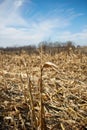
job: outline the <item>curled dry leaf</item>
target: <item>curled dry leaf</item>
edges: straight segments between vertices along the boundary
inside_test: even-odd
[[[53,64],[55,63],[49,62],[45,62],[45,63],[42,67],[42,71],[45,67],[46,68],[50,67],[54,69],[52,70],[59,71],[56,69],[58,69],[57,65]]]
[[[50,62],[45,62],[45,65],[44,63],[43,68],[46,67],[53,67],[57,69],[57,67],[54,63]]]

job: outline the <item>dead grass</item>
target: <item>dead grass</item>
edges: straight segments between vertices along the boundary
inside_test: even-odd
[[[6,54],[0,55],[0,130],[55,130],[86,130],[87,128],[87,56],[85,55],[75,54],[71,52],[69,56],[67,53],[61,52],[61,53],[51,56],[47,54],[43,54],[37,56],[33,54],[33,55],[30,56],[25,53],[24,53],[19,56],[14,54],[9,54],[11,55]]]

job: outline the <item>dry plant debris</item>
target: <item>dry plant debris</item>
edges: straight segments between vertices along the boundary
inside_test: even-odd
[[[0,130],[55,130],[87,130],[87,56],[83,54],[83,56],[77,55],[79,54],[70,53],[70,55],[64,52],[59,53],[52,56],[47,54],[42,54],[42,56],[33,54],[29,55],[26,53],[21,54],[20,56],[15,54],[6,54],[0,55]]]

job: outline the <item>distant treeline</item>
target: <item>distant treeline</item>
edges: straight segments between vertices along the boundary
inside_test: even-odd
[[[59,41],[55,42],[50,42],[44,41],[42,42],[41,42],[37,45],[39,46],[31,45],[19,47],[10,47],[2,48],[1,46],[0,51],[2,53],[9,53],[13,52],[14,53],[19,54],[23,53],[23,51],[27,52],[29,54],[34,54],[32,53],[39,54],[40,51],[44,52],[42,53],[47,53],[53,55],[56,53],[59,53],[63,51],[67,51],[68,55],[71,49],[74,53],[75,52],[80,50],[81,52],[81,47],[79,46],[75,46],[75,45],[72,41],[68,41],[64,43],[62,42],[57,42]],[[84,51],[84,48],[83,51],[85,53],[87,53],[87,51]]]

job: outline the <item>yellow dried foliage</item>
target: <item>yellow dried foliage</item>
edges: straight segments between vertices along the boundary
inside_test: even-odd
[[[74,54],[72,51],[69,55],[65,52],[62,52],[58,54],[51,56],[48,54],[34,55],[36,54],[29,55],[25,52],[24,54],[18,55],[12,53],[10,54],[0,54],[0,129],[3,130],[7,129],[10,130],[65,130],[86,130],[87,128],[87,56],[84,54],[80,56],[79,54]]]

